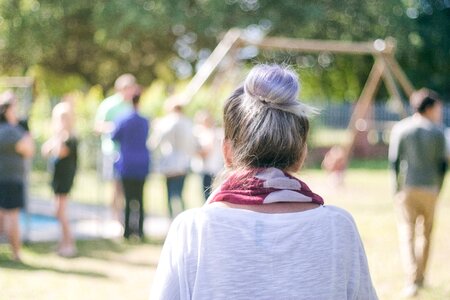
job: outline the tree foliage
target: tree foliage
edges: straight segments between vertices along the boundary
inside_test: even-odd
[[[119,74],[129,72],[136,74],[140,82],[147,83],[156,78],[169,82],[192,75],[196,67],[212,50],[223,32],[232,27],[246,28],[250,33],[262,33],[274,36],[355,41],[364,41],[392,36],[398,40],[397,57],[416,87],[427,86],[435,89],[448,97],[450,93],[450,3],[446,0],[345,0],[339,1],[317,0],[143,0],[2,0],[0,4],[0,74],[23,75],[36,67],[54,74],[77,76],[88,85],[100,84],[108,89]],[[367,76],[371,63],[371,57],[322,54],[317,56],[304,54],[260,52],[246,58],[274,61],[282,60],[299,66],[303,77],[311,87],[310,94],[317,93],[325,98],[349,99],[358,94]]]

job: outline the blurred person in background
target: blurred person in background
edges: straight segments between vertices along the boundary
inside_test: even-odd
[[[17,111],[18,99],[12,91],[6,91],[0,95],[0,224],[0,232],[5,231],[8,238],[12,249],[13,260],[20,261],[20,251],[21,245],[20,234],[19,213],[20,209],[24,207],[26,199],[25,190],[25,175],[26,170],[25,163],[25,159],[33,156],[35,149],[34,142],[29,132],[19,125]]]
[[[106,181],[113,181],[113,188],[111,204],[113,218],[122,223],[123,193],[122,184],[119,176],[114,169],[114,165],[118,158],[118,146],[111,140],[111,134],[114,129],[114,124],[120,117],[133,111],[132,99],[136,91],[136,78],[131,74],[127,74],[120,75],[116,80],[114,86],[116,93],[102,101],[97,110],[95,118],[94,131],[101,135],[101,151],[102,155],[101,166],[102,178]]]
[[[158,155],[156,170],[165,176],[166,181],[167,193],[167,203],[170,218],[173,218],[176,213],[173,208],[174,200],[178,199],[183,212],[185,209],[185,203],[183,197],[183,189],[186,177],[190,170],[190,164],[196,148],[192,122],[183,112],[184,107],[178,98],[172,97],[167,100],[166,107],[168,114],[164,117],[156,122],[154,128],[155,128],[152,140],[152,147]]]
[[[331,182],[334,187],[342,187],[344,184],[344,179],[345,171],[347,167],[347,162],[345,148],[339,145],[333,145],[330,149],[325,155],[321,165],[322,169],[326,170],[329,174]]]
[[[401,254],[406,275],[406,283],[402,296],[411,297],[417,295],[419,289],[423,287],[429,253],[435,209],[439,193],[441,190],[447,168],[446,142],[442,126],[442,103],[439,97],[434,91],[423,88],[413,93],[410,98],[410,104],[415,110],[414,115],[398,122],[392,129],[389,148],[389,159],[394,175],[395,193],[395,204],[397,213],[399,237]]]
[[[68,196],[73,184],[77,169],[78,155],[78,140],[74,132],[75,123],[73,109],[71,103],[71,95],[66,95],[64,99],[53,108],[52,113],[52,136],[42,145],[41,152],[43,156],[49,158],[49,168],[52,175],[51,186],[54,194],[56,206],[56,215],[60,223],[61,229],[61,237],[57,251],[60,256],[67,257],[71,257],[75,256],[77,252],[75,243],[71,231],[69,218],[67,214],[68,200]]]
[[[119,144],[119,157],[116,166],[121,179],[125,197],[124,238],[129,239],[131,234],[137,235],[141,240],[145,237],[143,228],[145,215],[144,212],[144,184],[150,168],[150,153],[147,147],[147,140],[149,133],[150,122],[138,112],[138,108],[140,100],[140,91],[137,91],[132,100],[134,109],[130,114],[125,115],[116,122],[115,128],[112,134],[112,139]]]

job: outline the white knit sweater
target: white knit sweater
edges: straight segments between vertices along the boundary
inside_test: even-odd
[[[355,224],[350,214],[339,208],[331,206],[324,206],[303,212],[274,214],[268,214],[233,208],[219,207],[206,204],[204,207],[186,211],[177,217],[171,227],[162,252],[149,299],[234,299],[309,299],[313,300],[328,299],[377,299],[376,293],[372,285],[365,253]]]

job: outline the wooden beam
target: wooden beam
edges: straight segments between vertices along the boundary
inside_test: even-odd
[[[0,78],[0,86],[5,87],[21,87],[23,88],[28,87],[32,87],[34,83],[34,78],[32,77],[2,77],[4,78]]]
[[[385,58],[387,64],[392,71],[393,74],[396,78],[409,98],[411,95],[414,91],[414,87],[394,57],[390,55],[386,55]]]
[[[367,113],[374,96],[378,88],[381,81],[381,77],[386,67],[384,61],[377,56],[375,62],[369,74],[368,79],[356,104],[349,123],[348,128],[351,132],[351,138],[347,145],[344,146],[345,156],[345,161],[347,162],[352,152],[358,131],[357,124],[358,120],[362,119],[363,120]]]
[[[386,63],[408,96],[414,91],[414,88],[405,74],[393,56],[396,48],[395,40],[388,38],[384,40],[379,39],[372,42],[353,42],[330,40],[332,41],[297,39],[282,37],[266,37],[261,40],[253,40],[243,38],[240,29],[230,29],[208,58],[188,84],[180,100],[185,104],[189,103],[193,97],[214,71],[230,50],[238,44],[251,45],[261,48],[291,50],[305,52],[321,52],[325,51],[330,52],[348,54],[370,54],[376,56],[384,54],[386,58]],[[392,92],[394,96],[398,94],[395,90],[390,79],[386,78],[386,83],[388,87]]]
[[[403,118],[407,116],[407,112],[403,102],[402,99],[401,95],[393,76],[389,68],[385,67],[383,72],[382,75],[387,89],[394,101],[399,105],[400,109],[401,109],[400,114]],[[387,66],[384,55],[379,58],[383,59],[386,66]]]
[[[243,43],[256,46],[262,48],[292,50],[304,52],[323,52],[323,51],[339,53],[358,54],[371,54],[375,55],[381,53],[390,53],[394,50],[395,46],[393,47],[382,40],[377,40],[373,42],[355,42],[337,41],[333,40],[329,41],[316,40],[298,39],[282,37],[267,37],[259,41],[257,41],[242,39]]]
[[[191,80],[188,84],[180,99],[184,104],[189,103],[193,97],[198,91],[205,82],[234,45],[238,42],[242,32],[238,29],[230,29],[208,58],[202,65],[198,71]]]

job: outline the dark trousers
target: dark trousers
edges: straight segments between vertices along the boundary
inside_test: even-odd
[[[173,214],[172,201],[174,198],[178,198],[181,204],[181,209],[185,211],[185,207],[184,202],[182,198],[182,193],[184,185],[184,183],[186,175],[178,175],[180,176],[176,176],[166,177],[167,192],[168,198],[168,208],[170,217],[173,218]]]
[[[209,174],[205,173],[204,172],[202,180],[204,197],[205,197],[205,201],[207,200],[210,195],[212,191],[212,186],[213,176]]]
[[[128,239],[131,234],[137,234],[142,239],[144,235],[143,228],[144,219],[143,198],[143,194],[145,179],[122,179],[122,181],[126,203],[125,204],[125,222],[124,237]],[[136,216],[138,213],[138,217]]]

